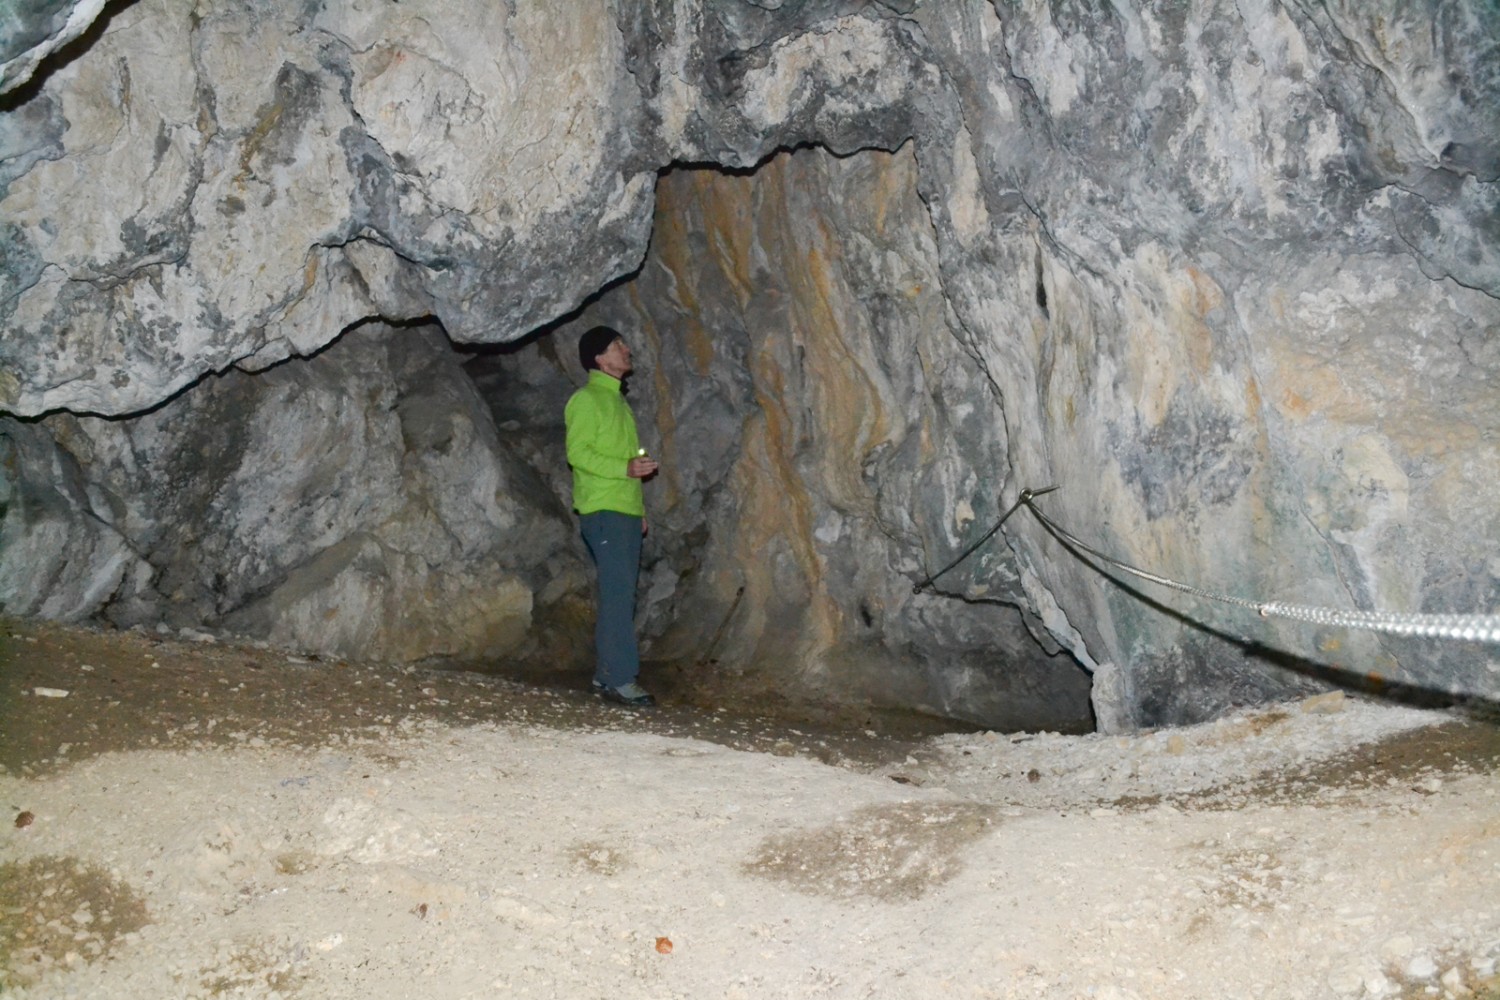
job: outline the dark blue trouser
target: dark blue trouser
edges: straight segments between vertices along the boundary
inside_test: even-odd
[[[581,515],[581,533],[597,568],[598,594],[595,639],[597,661],[595,679],[609,687],[616,688],[635,681],[639,671],[639,656],[634,623],[635,604],[642,539],[642,518],[612,511],[600,511]]]

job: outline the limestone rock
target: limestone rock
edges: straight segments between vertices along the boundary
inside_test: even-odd
[[[47,58],[88,31],[105,6],[105,0],[21,0],[0,11],[0,94],[10,92],[27,83]]]
[[[918,596],[912,586],[990,528],[999,513],[1007,447],[1005,427],[992,419],[990,383],[948,321],[930,228],[916,190],[917,165],[909,147],[895,154],[870,153],[841,160],[819,150],[776,156],[748,178],[701,170],[674,172],[660,184],[652,247],[641,274],[556,331],[558,356],[596,321],[629,331],[641,374],[629,382],[630,399],[663,472],[647,488],[652,523],[642,604],[648,657],[674,662],[695,659],[699,685],[766,685],[823,697],[911,707],[999,727],[1086,728],[1090,724],[1087,677],[1069,657],[1036,642],[1042,626],[1019,611],[1016,564],[1003,544],[987,547]],[[491,396],[504,397],[512,385],[546,385],[556,361],[518,353],[502,362],[510,377],[483,382]],[[550,400],[530,407],[542,421],[555,420],[571,381]]]
[[[1018,4],[965,9],[961,31],[951,8],[919,10],[936,63],[957,70],[951,145],[930,137],[920,153],[948,300],[994,380],[1012,443],[1013,486],[1062,483],[1042,504],[1049,514],[1116,558],[1216,593],[1333,606],[1488,613],[1500,605],[1500,577],[1476,540],[1496,536],[1495,510],[1470,502],[1494,491],[1475,477],[1495,464],[1494,345],[1499,319],[1491,226],[1497,110],[1494,73],[1466,37],[1497,29],[1492,4],[1444,8],[1263,5],[1254,11],[1215,4],[1160,9]],[[1128,672],[1126,726],[1192,720],[1331,678],[1357,685],[1366,670],[1417,690],[1492,693],[1485,649],[1261,622],[1224,606],[1180,597],[1122,575],[1114,586],[1034,529],[1013,539],[1030,605],[1057,608],[1048,630],[1086,664],[1112,662]],[[1463,167],[1443,161],[1448,147],[1476,150]]]
[[[438,657],[478,660],[516,650],[532,625],[533,593],[551,578],[545,559],[564,541],[556,498],[506,461],[491,420],[444,337],[433,330],[373,326],[354,331],[313,360],[289,363],[254,377],[238,373],[210,380],[150,414],[129,422],[59,415],[34,424],[0,420],[0,443],[8,444],[21,472],[5,511],[3,532],[25,543],[0,549],[0,574],[7,611],[58,617],[100,615],[123,625],[154,622],[214,626],[325,654],[407,661]],[[65,489],[49,481],[54,469],[73,470]],[[26,450],[51,446],[50,465],[37,462]],[[48,543],[59,538],[70,542],[49,552]]]
[[[615,93],[630,84],[606,4],[578,4],[564,20],[531,6],[513,16],[504,4],[476,23],[471,5],[435,1],[375,9],[340,4],[310,20],[299,5],[224,5],[195,13],[169,0],[144,0],[116,13],[109,32],[6,117],[5,144],[24,170],[7,179],[0,200],[8,226],[8,283],[0,314],[16,335],[0,347],[0,407],[27,416],[56,409],[113,414],[145,410],[205,374],[236,364],[251,370],[318,349],[352,323],[373,316],[439,316],[453,337],[495,341],[519,336],[634,265],[644,244],[653,172],[621,168],[629,124]]]

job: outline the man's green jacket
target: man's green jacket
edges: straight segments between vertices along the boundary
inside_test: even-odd
[[[627,476],[628,462],[637,456],[639,445],[635,421],[621,390],[621,382],[599,370],[591,370],[587,384],[573,394],[565,408],[567,458],[573,472],[573,507],[581,515],[605,510],[644,517],[642,481]]]

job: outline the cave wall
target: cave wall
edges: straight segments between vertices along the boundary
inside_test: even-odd
[[[101,485],[97,418],[145,413],[212,372],[258,370],[318,351],[360,320],[437,321],[457,343],[504,344],[528,337],[648,260],[639,277],[589,307],[648,336],[658,373],[650,407],[676,469],[667,515],[700,552],[661,550],[647,596],[654,643],[687,656],[694,639],[669,621],[728,621],[735,643],[811,682],[838,675],[845,650],[866,665],[931,641],[912,697],[977,699],[986,657],[1047,662],[1057,646],[1094,674],[1093,703],[1104,729],[1192,720],[1334,677],[1364,676],[1494,696],[1494,649],[1264,621],[1207,603],[1110,584],[1024,519],[946,582],[947,600],[898,595],[925,567],[944,564],[1021,487],[1060,484],[1044,507],[1105,552],[1212,591],[1342,607],[1489,612],[1500,606],[1496,376],[1500,363],[1500,12],[1493,4],[1239,0],[1196,4],[1031,2],[578,3],[565,21],[529,5],[391,4],[138,3],[105,6],[85,3],[37,4],[31,22],[0,34],[0,322],[0,446],[5,447],[0,593],[26,614],[79,615],[163,593],[173,557],[141,554],[113,511],[132,500]],[[508,479],[554,482],[541,431],[504,418],[494,447]],[[558,518],[555,547],[518,568],[536,603],[563,606],[571,535]],[[879,193],[900,174],[925,206],[924,239],[787,184],[913,216],[915,203]],[[812,167],[771,153],[812,143],[837,153],[906,149],[885,167]],[[676,162],[781,172],[777,183],[669,172],[657,199],[657,171]],[[545,407],[568,376],[565,345],[517,397]],[[471,572],[463,545],[425,555],[429,572]],[[275,585],[260,576],[214,613]],[[743,257],[775,248],[788,273]],[[227,578],[256,571],[258,556],[229,561]],[[899,290],[918,274],[925,292],[903,303]],[[151,508],[199,516],[158,494]],[[794,615],[796,635],[773,635],[783,613]],[[289,611],[245,622],[266,633]],[[957,663],[949,690],[932,664]],[[742,584],[739,608],[714,617]]]
[[[538,5],[396,4],[196,4],[142,0],[118,9],[86,53],[58,67],[5,114],[4,212],[8,229],[4,321],[28,335],[0,345],[0,407],[21,415],[60,409],[118,415],[150,406],[202,376],[235,364],[250,371],[323,346],[360,317],[438,315],[453,337],[503,341],[551,318],[636,263],[645,240],[654,171],[630,167],[633,125],[621,36],[605,3],[578,3],[561,19]],[[575,238],[580,225],[595,232],[591,241]]]
[[[1169,4],[1105,12],[1076,5],[975,5],[966,31],[926,31],[944,67],[1007,65],[1020,84],[999,90],[987,73],[954,73],[963,121],[951,153],[939,146],[923,179],[938,230],[946,294],[1000,390],[1016,485],[1062,484],[1043,504],[1062,523],[1121,560],[1221,594],[1349,608],[1491,613],[1500,605],[1500,579],[1490,556],[1500,529],[1492,502],[1497,464],[1496,291],[1497,106],[1476,99],[1497,82],[1490,61],[1497,11],[1480,5],[1440,10],[1324,4]],[[1025,567],[1022,587],[1034,608],[1055,608],[1047,623],[1095,672],[1095,702],[1105,728],[1203,717],[1318,679],[1370,675],[1436,689],[1495,695],[1494,647],[1378,639],[1369,634],[1280,623],[1124,578],[1141,596],[1100,583],[1096,572],[1035,532],[1008,535]]]
[[[563,504],[523,461],[507,457],[488,410],[441,330],[370,324],[350,332],[313,359],[295,360],[255,375],[236,372],[210,378],[150,413],[129,421],[63,414],[32,422],[0,420],[0,462],[8,471],[0,533],[0,601],[10,613],[69,619],[99,616],[121,627],[143,624],[228,631],[299,651],[401,662],[445,658],[471,662],[519,652],[536,625],[535,598],[552,584],[576,590],[586,583],[575,561],[556,557],[566,540]]]
[[[203,3],[141,0],[108,8],[81,54],[62,47],[55,64],[22,85],[29,48],[7,63],[0,165],[7,284],[0,290],[0,321],[21,334],[0,344],[0,409],[22,416],[60,409],[117,415],[146,409],[205,374],[234,365],[251,371],[325,345],[358,318],[434,316],[458,342],[503,344],[569,311],[597,289],[637,267],[647,242],[656,171],[676,159],[750,165],[784,142],[824,141],[841,148],[900,140],[913,90],[909,28],[880,17],[830,16],[860,3],[792,4],[784,12],[735,3],[703,7],[579,0],[560,18],[546,6],[422,0],[401,4]],[[37,33],[54,23],[38,11]]]
[[[907,706],[1003,728],[1089,728],[1088,676],[1013,599],[1018,569],[1004,545],[987,546],[931,589],[915,596],[912,583],[941,568],[937,560],[982,534],[998,517],[1008,453],[1005,426],[994,419],[994,388],[953,327],[942,293],[932,224],[916,190],[918,167],[908,144],[895,153],[871,151],[840,158],[814,148],[774,156],[749,175],[702,169],[672,171],[659,184],[651,248],[639,274],[548,335],[560,357],[596,322],[629,332],[639,374],[629,380],[630,399],[662,471],[647,487],[653,533],[647,547],[642,613],[647,658],[692,665],[695,686],[772,691],[776,696]],[[551,361],[537,352],[506,357],[507,384],[544,384]],[[583,375],[568,363],[569,387]]]

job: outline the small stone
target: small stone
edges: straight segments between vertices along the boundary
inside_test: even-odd
[[[1329,986],[1335,993],[1343,995],[1351,995],[1361,990],[1363,986],[1363,976],[1357,968],[1347,968],[1332,973],[1327,980]]]
[[[1413,957],[1406,965],[1405,970],[1408,977],[1423,980],[1434,978],[1438,973],[1437,965],[1431,957],[1423,954],[1419,954]]]
[[[1441,984],[1447,991],[1456,996],[1468,995],[1469,991],[1465,984],[1463,974],[1456,966],[1443,973],[1440,980]]]
[[[1300,706],[1303,713],[1320,715],[1335,714],[1344,710],[1347,698],[1342,690],[1334,690],[1326,693],[1308,698],[1302,701]]]
[[[1381,955],[1387,962],[1398,962],[1404,960],[1411,954],[1415,946],[1413,939],[1408,935],[1401,934],[1391,937],[1381,946]]]

